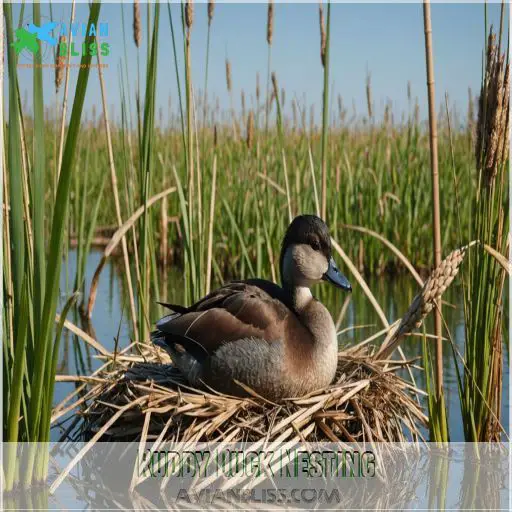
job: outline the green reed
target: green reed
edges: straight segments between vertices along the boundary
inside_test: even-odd
[[[43,104],[42,68],[36,65],[41,62],[40,52],[36,53],[33,79],[34,107],[32,136],[29,144],[23,144],[28,134],[27,123],[23,118],[16,71],[17,56],[11,44],[13,36],[12,8],[10,4],[4,4],[7,34],[9,101],[9,118],[7,146],[8,166],[6,177],[9,183],[8,203],[11,207],[9,230],[11,268],[7,269],[6,276],[13,276],[8,288],[12,289],[12,306],[5,309],[12,313],[6,324],[10,325],[12,335],[4,339],[4,402],[7,406],[4,426],[4,439],[10,442],[5,478],[5,490],[10,491],[18,480],[15,455],[17,441],[48,441],[53,397],[51,392],[55,378],[55,360],[58,348],[58,339],[53,340],[55,318],[58,301],[61,264],[68,218],[73,177],[75,172],[76,152],[85,95],[89,74],[90,55],[83,55],[70,118],[54,202],[51,206],[52,223],[45,227],[47,183],[45,179],[51,168],[48,162]],[[35,449],[31,449],[26,470],[20,484],[27,486],[46,477],[45,457],[36,457]],[[97,23],[100,7],[97,1],[91,5],[88,24]],[[34,22],[38,24],[41,18],[40,7],[36,2],[33,7]],[[32,157],[27,159],[29,146]]]
[[[471,196],[474,219],[470,237],[480,242],[470,254],[469,265],[465,277],[465,325],[466,329],[464,375],[460,382],[461,407],[466,441],[474,442],[499,441],[502,433],[501,414],[504,324],[503,319],[509,245],[508,237],[509,227],[508,159],[509,109],[510,84],[509,79],[509,63],[501,53],[501,40],[497,43],[491,27],[489,34],[483,79],[480,96],[475,151],[477,174],[477,183]],[[499,254],[505,261],[500,263]]]

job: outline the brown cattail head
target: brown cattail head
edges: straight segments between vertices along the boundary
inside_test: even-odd
[[[194,15],[194,11],[193,2],[188,0],[185,4],[185,20],[187,28],[190,30],[193,24]]]
[[[272,72],[271,77],[273,89],[273,95],[276,100],[278,99],[279,90],[278,87],[277,78],[275,72]]]
[[[57,94],[63,81],[64,72],[64,68],[66,57],[60,54],[61,43],[66,43],[66,36],[62,35],[59,38],[56,57],[55,78],[55,86]]]
[[[321,39],[320,52],[322,66],[325,67],[326,37],[325,24],[322,4],[320,2],[319,7],[319,13],[320,35]]]
[[[407,83],[407,95],[409,103],[411,102],[412,96],[412,92],[411,83],[409,80]]]
[[[245,93],[243,89],[241,92],[241,101],[242,117],[245,117],[245,110],[246,106],[245,101]]]
[[[499,55],[499,50],[496,44],[496,38],[491,29],[488,40],[487,56],[485,73],[480,95],[476,132],[476,143],[475,152],[477,168],[482,171],[483,183],[488,186],[492,184],[501,166],[506,160],[508,156],[508,150],[509,124],[508,120],[510,87],[509,64],[505,64],[504,55]]]
[[[367,104],[368,114],[370,121],[373,117],[373,111],[372,96],[371,81],[371,77],[370,73],[367,73],[366,84],[366,90]]]
[[[218,143],[218,136],[217,129],[217,125],[215,124],[214,126],[213,141],[214,148],[216,148]]]
[[[247,124],[247,138],[246,140],[247,146],[250,150],[252,148],[254,137],[254,114],[252,110],[251,110],[248,117]]]
[[[215,3],[214,0],[209,0],[208,3],[208,26],[210,26],[212,22],[213,18],[214,11],[214,7]]]
[[[230,63],[228,59],[226,59],[226,80],[227,88],[228,92],[231,92],[232,88],[231,71],[231,67]]]
[[[134,41],[137,48],[141,47],[140,46],[141,40],[141,23],[140,6],[138,0],[134,0],[133,9],[133,29]]]
[[[281,88],[281,108],[284,108],[286,97],[285,89],[283,88]]]
[[[267,19],[267,42],[270,47],[272,44],[273,31],[274,13],[274,9],[273,0],[269,0],[268,6]]]
[[[258,103],[260,99],[260,80],[259,73],[257,73],[256,78],[256,99]]]

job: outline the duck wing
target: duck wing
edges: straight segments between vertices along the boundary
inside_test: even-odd
[[[295,339],[309,339],[312,335],[301,322],[291,307],[283,290],[275,284],[264,280],[255,279],[246,281],[236,281],[219,288],[188,308],[168,306],[176,312],[157,321],[155,337],[163,338],[166,344],[171,346],[178,343],[198,359],[214,352],[223,344],[246,338],[260,339],[269,342],[286,339],[291,336]]]

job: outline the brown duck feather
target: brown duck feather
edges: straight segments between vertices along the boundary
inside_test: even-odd
[[[179,343],[188,349],[188,338],[200,344],[210,355],[223,344],[246,338],[255,338],[271,342],[290,338],[299,341],[312,342],[311,333],[300,321],[293,309],[286,305],[286,294],[279,286],[267,281],[254,279],[246,281],[236,281],[219,288],[188,308],[185,313],[178,312],[163,319],[157,323],[157,330],[164,334],[167,343]]]

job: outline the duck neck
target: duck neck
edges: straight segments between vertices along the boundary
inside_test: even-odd
[[[305,311],[305,310],[310,304],[313,299],[313,296],[309,287],[307,286],[292,286],[289,290],[294,308],[299,315]]]
[[[291,286],[283,283],[283,287],[290,297],[295,311],[303,324],[312,334],[315,345],[320,346],[328,345],[336,349],[337,345],[337,340],[334,323],[328,310],[319,301],[315,300],[309,287],[297,285]]]

